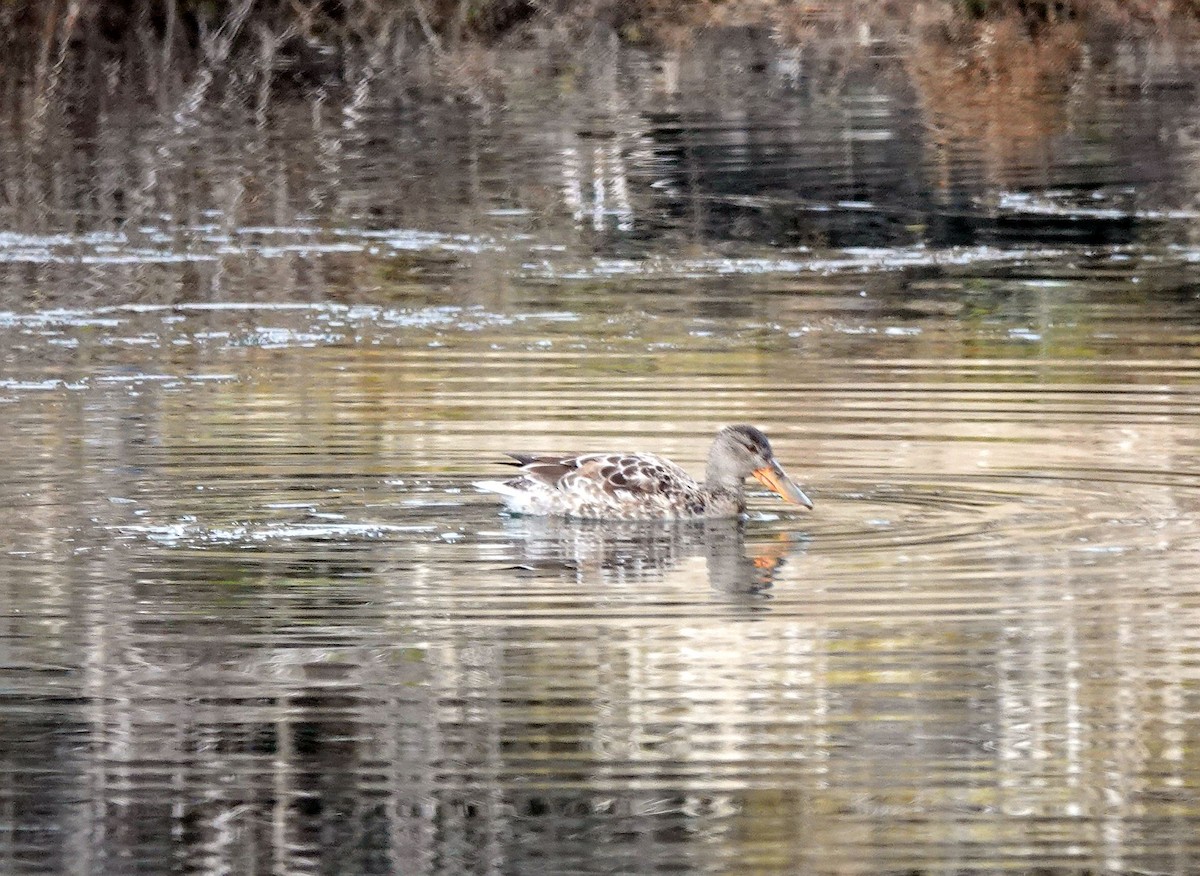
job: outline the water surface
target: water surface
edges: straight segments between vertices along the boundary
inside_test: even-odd
[[[1194,104],[1193,87],[1077,103],[1091,124],[1062,133],[1033,171],[960,150],[943,187],[910,93],[884,80],[831,95],[771,89],[734,119],[728,93],[704,103],[686,90],[657,115],[626,106],[612,130],[569,116],[547,132],[544,103],[515,104],[487,119],[373,107],[377,135],[348,152],[288,126],[313,117],[305,106],[275,107],[272,124],[216,116],[194,134],[229,146],[201,156],[185,137],[132,218],[94,215],[66,228],[65,193],[108,197],[142,175],[109,168],[108,191],[77,180],[14,219],[0,244],[0,493],[2,868],[7,872],[229,872],[1194,873],[1200,858],[1200,575],[1200,343],[1194,215],[1179,193],[1196,161],[1183,145],[1160,163],[1161,133]],[[817,505],[807,514],[754,489],[748,519],[724,524],[620,526],[507,517],[469,482],[498,475],[504,450],[648,449],[701,473],[711,434],[728,422],[755,422]],[[1161,121],[1157,130],[1119,126],[1131,113]],[[209,181],[249,180],[240,195]]]

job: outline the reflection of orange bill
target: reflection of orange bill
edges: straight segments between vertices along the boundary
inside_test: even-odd
[[[788,502],[809,508],[813,507],[811,500],[790,480],[778,466],[765,466],[752,472],[753,478]]]

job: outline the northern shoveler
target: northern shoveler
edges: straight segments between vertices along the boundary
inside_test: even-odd
[[[745,509],[744,479],[750,475],[788,502],[812,508],[811,500],[791,481],[776,460],[766,435],[750,425],[732,425],[719,431],[710,447],[705,482],[699,484],[684,469],[665,459],[648,453],[592,453],[577,455],[546,455],[510,453],[521,473],[510,480],[475,482],[478,489],[500,495],[509,511],[529,515],[635,520],[720,518],[740,515]]]

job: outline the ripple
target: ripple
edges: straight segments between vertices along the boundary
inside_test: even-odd
[[[1129,825],[1149,811],[1190,821],[1192,681],[1200,677],[1200,470],[1196,465],[1200,375],[1188,306],[1105,297],[1146,265],[1111,261],[1085,271],[1054,260],[966,283],[954,275],[833,274],[816,282],[746,264],[681,284],[641,278],[597,304],[587,284],[540,279],[483,304],[430,298],[365,304],[224,302],[61,309],[0,317],[5,373],[0,524],[9,631],[4,640],[10,719],[31,721],[6,748],[29,777],[106,776],[108,792],[147,808],[169,790],[159,777],[186,771],[185,788],[253,802],[266,774],[283,807],[213,808],[251,832],[333,795],[355,829],[370,830],[372,800],[387,804],[389,837],[482,818],[481,799],[598,837],[632,818],[664,830],[665,818],[720,837],[751,821],[764,851],[796,847],[795,825],[811,822],[836,860],[856,862],[870,830],[870,867],[963,859],[960,846],[929,850],[928,824],[952,824],[1018,850],[1004,860],[1050,860],[1061,836],[1090,849],[1090,824],[1115,812]],[[796,513],[756,487],[742,523],[636,526],[511,518],[469,488],[510,450],[647,449],[700,473],[717,426],[755,421],[818,504],[812,513]],[[45,737],[62,745],[50,753],[26,749]],[[1047,825],[1053,839],[1030,839],[1030,823]]]
[[[403,526],[379,523],[301,523],[277,523],[247,524],[229,527],[207,526],[194,522],[162,525],[124,525],[111,528],[119,535],[143,537],[160,544],[171,546],[230,545],[259,543],[278,540],[317,540],[336,541],[387,538],[400,533],[424,533],[433,531],[433,527],[414,525]]]
[[[998,86],[982,108],[994,122],[1015,106],[1034,110],[976,137],[960,123],[982,107],[943,99],[961,64],[909,64],[886,28],[843,34],[835,4],[791,4],[806,43],[725,30],[668,55],[603,39],[576,58],[500,46],[468,61],[514,61],[498,91],[483,77],[477,100],[437,103],[388,79],[392,44],[330,68],[319,44],[224,27],[192,52],[155,53],[152,98],[129,65],[102,65],[98,91],[77,86],[97,65],[47,64],[48,113],[19,81],[12,94],[0,252],[0,689],[6,861],[21,872],[688,873],[1197,873],[1200,859],[1200,345],[1194,231],[1194,73],[1186,45],[1127,38],[1045,100]],[[511,518],[466,485],[497,474],[504,450],[646,449],[702,474],[714,429],[729,422],[756,422],[818,505],[800,514],[755,487],[744,522],[648,526]],[[1025,31],[996,28],[992,61],[1033,46]],[[228,43],[230,57],[190,77],[173,67]],[[52,42],[76,50],[67,15]]]

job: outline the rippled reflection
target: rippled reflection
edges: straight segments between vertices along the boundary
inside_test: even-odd
[[[743,521],[715,520],[700,522],[640,523],[583,521],[516,517],[506,527],[506,533],[515,543],[522,561],[517,570],[539,575],[558,575],[577,582],[589,577],[616,584],[649,576],[665,575],[697,558],[703,558],[710,588],[721,593],[761,594],[773,584],[775,574],[788,555],[803,547],[781,532],[773,541],[747,551]]]
[[[205,871],[529,872],[548,865],[604,872],[742,872],[749,859],[774,872],[1011,868],[1032,860],[1048,872],[1187,872],[1195,853],[1197,610],[1196,373],[1189,330],[1130,300],[1116,320],[1111,299],[1075,280],[1080,319],[1065,335],[1050,318],[1035,356],[1013,331],[1033,313],[1010,304],[973,329],[933,308],[901,334],[886,298],[850,332],[765,290],[747,293],[749,312],[775,307],[774,317],[672,315],[677,293],[630,292],[662,314],[649,334],[640,316],[541,309],[274,307],[130,308],[8,316],[2,492],[5,716],[0,753],[16,851],[46,871],[117,872],[128,857]],[[699,472],[716,424],[753,419],[769,432],[780,460],[812,486],[817,512],[795,514],[755,492],[747,521],[642,527],[507,517],[469,487],[512,447],[647,447]],[[1094,362],[1071,352],[1082,334],[1127,354]]]
[[[987,58],[931,37],[907,66],[879,52],[849,69],[751,42],[658,59],[606,48],[546,93],[532,86],[503,107],[419,106],[358,70],[353,97],[334,88],[252,107],[200,91],[110,102],[86,137],[56,114],[1,126],[0,370],[0,872],[99,873],[1174,873],[1200,870],[1200,575],[1200,386],[1192,75],[1187,56],[1151,62],[1126,43],[1109,47],[1126,65],[1071,54],[1051,100],[1029,81],[1010,91],[986,82],[987,106],[961,104]],[[511,518],[470,488],[508,450],[629,448],[664,454],[699,474],[714,430],[733,421],[759,424],[818,506],[800,514],[755,491],[745,521],[639,526]],[[1010,31],[994,46],[1037,64],[1038,47]],[[996,124],[982,142],[971,133],[981,113]]]

